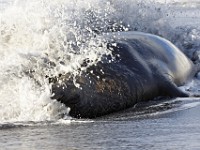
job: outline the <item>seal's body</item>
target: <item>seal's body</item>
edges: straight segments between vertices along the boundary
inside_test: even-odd
[[[176,47],[170,42],[160,37],[154,35],[138,32],[121,32],[119,33],[111,33],[103,37],[107,42],[107,46],[112,52],[112,56],[114,57],[114,61],[109,61],[112,59],[108,56],[104,56],[101,61],[95,65],[90,67],[78,77],[76,82],[79,83],[81,88],[77,88],[73,83],[72,79],[66,80],[65,88],[54,83],[52,87],[53,97],[67,106],[71,108],[70,115],[79,118],[93,118],[128,108],[134,106],[137,102],[149,100],[159,96],[180,97],[185,97],[189,95],[176,88],[183,84],[195,75],[196,71],[194,64]]]

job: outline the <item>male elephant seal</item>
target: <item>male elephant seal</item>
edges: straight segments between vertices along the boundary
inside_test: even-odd
[[[131,107],[138,102],[150,100],[158,96],[179,97],[187,97],[188,95],[176,87],[182,85],[189,79],[192,78],[199,69],[176,47],[170,42],[160,37],[146,33],[134,32],[121,32],[119,33],[111,33],[103,37],[107,42],[107,48],[111,50],[114,58],[112,62],[110,56],[103,56],[102,61],[98,62],[97,64],[90,67],[84,72],[80,76],[76,77],[76,82],[79,83],[81,88],[77,88],[71,79],[66,80],[64,86],[57,86],[59,85],[55,80],[52,87],[53,99],[56,99],[71,108],[70,115],[77,118],[92,118],[104,115]],[[61,78],[67,78],[65,75]]]

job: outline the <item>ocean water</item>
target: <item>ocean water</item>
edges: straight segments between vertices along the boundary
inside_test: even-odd
[[[200,62],[200,4],[199,0],[154,0],[147,1],[137,0],[61,0],[54,1],[46,0],[0,0],[0,102],[0,141],[1,149],[95,149],[195,149],[199,149],[200,131],[200,121],[199,117],[200,107],[200,98],[181,98],[157,101],[155,100],[145,103],[138,104],[133,108],[117,113],[91,120],[71,118],[68,114],[71,108],[66,108],[63,104],[51,99],[51,86],[48,82],[45,76],[56,76],[60,74],[71,72],[75,76],[79,74],[89,66],[101,60],[101,56],[110,52],[104,48],[104,42],[94,37],[106,32],[137,31],[147,32],[161,36],[169,40],[182,50],[187,56],[197,63]],[[191,93],[199,95],[200,89],[200,73],[195,78],[184,86],[180,88]],[[86,58],[90,60],[88,66],[80,68],[82,63]],[[102,47],[98,47],[99,43]],[[78,85],[74,80],[74,84]]]

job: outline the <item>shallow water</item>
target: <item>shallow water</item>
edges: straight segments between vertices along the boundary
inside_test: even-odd
[[[151,101],[147,103],[141,103],[130,109],[92,120],[77,120],[68,116],[69,109],[55,100],[51,100],[51,87],[44,78],[44,74],[50,76],[62,73],[72,72],[76,75],[82,61],[87,58],[94,62],[88,65],[95,63],[94,59],[100,61],[101,56],[110,52],[95,46],[102,43],[94,38],[97,35],[105,32],[120,31],[130,31],[135,30],[157,34],[171,41],[183,51],[191,58],[194,51],[200,52],[200,4],[198,0],[188,1],[190,0],[152,0],[149,2],[144,2],[140,0],[125,0],[127,1],[113,0],[106,1],[102,0],[88,1],[76,0],[66,1],[60,0],[55,2],[46,0],[0,0],[0,31],[1,35],[0,40],[0,125],[0,141],[1,149],[47,149],[51,150],[58,149],[139,149],[199,149],[200,131],[200,121],[199,117],[200,109],[200,98],[180,98],[169,100]],[[200,87],[200,74],[181,89],[198,95]],[[197,62],[200,62],[200,55],[197,55]],[[50,62],[55,63],[52,66]],[[33,75],[34,79],[30,77]]]
[[[48,150],[60,149],[115,149],[119,150],[124,149],[142,149],[140,150],[149,149],[161,149],[165,150],[170,149],[199,149],[200,145],[199,141],[200,139],[200,120],[199,116],[200,110],[200,99],[192,100],[199,103],[194,107],[186,107],[176,110],[176,108],[182,107],[185,100],[190,106],[191,104],[189,99],[186,100],[176,99],[176,106],[172,107],[170,112],[166,112],[157,110],[156,114],[147,112],[142,115],[136,115],[136,110],[117,114],[94,120],[74,121],[67,123],[62,123],[56,124],[45,122],[31,126],[21,125],[13,127],[11,126],[0,130],[1,149],[50,149]],[[162,104],[166,104],[171,102],[164,102]],[[139,112],[142,113],[141,109]],[[157,113],[162,112],[164,113]]]

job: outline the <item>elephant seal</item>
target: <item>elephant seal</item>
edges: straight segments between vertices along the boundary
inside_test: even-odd
[[[112,52],[113,62],[111,56],[104,55],[101,60],[95,65],[91,66],[79,76],[76,77],[76,82],[79,83],[81,88],[77,88],[74,84],[72,78],[68,78],[63,86],[60,86],[57,82],[52,80],[53,84],[52,87],[53,99],[56,99],[71,108],[70,115],[77,118],[93,118],[128,108],[134,106],[137,102],[150,100],[160,96],[175,97],[185,97],[190,96],[176,87],[182,85],[194,76],[199,69],[176,47],[169,41],[158,36],[150,34],[138,32],[121,32],[117,33],[110,33],[102,36],[105,40],[107,44],[107,48]],[[65,79],[67,75],[60,77]]]

